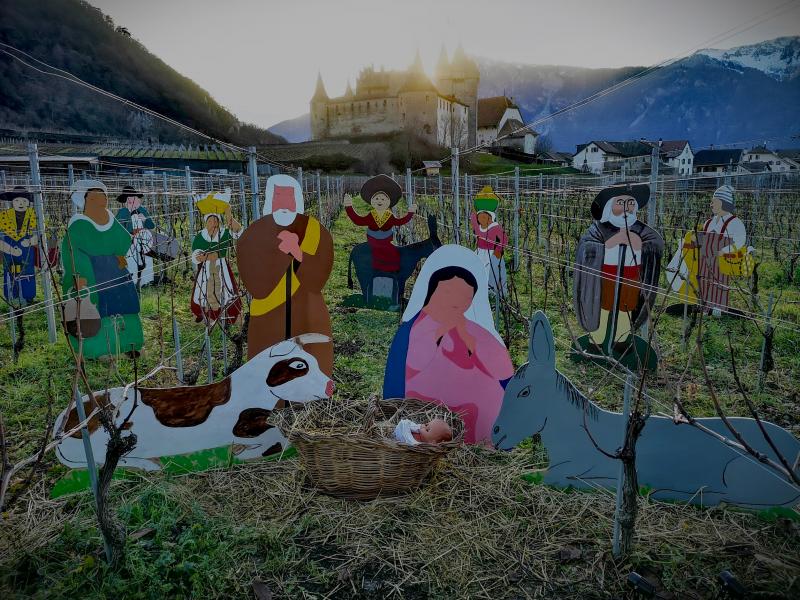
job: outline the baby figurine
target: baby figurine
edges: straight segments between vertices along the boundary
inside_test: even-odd
[[[408,419],[403,419],[399,421],[394,431],[394,437],[398,442],[410,445],[415,445],[422,443],[436,444],[453,440],[453,434],[449,425],[443,419],[437,418],[424,425],[418,424]]]

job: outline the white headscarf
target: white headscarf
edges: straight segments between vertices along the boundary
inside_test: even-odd
[[[472,303],[464,314],[466,318],[488,331],[497,339],[502,342],[502,338],[495,329],[493,317],[488,295],[488,281],[486,269],[478,256],[474,251],[459,245],[451,244],[442,246],[436,250],[426,259],[416,280],[410,297],[402,318],[403,323],[409,321],[422,310],[426,297],[431,276],[440,269],[453,266],[457,266],[468,270],[475,278],[478,284],[478,288],[473,298]]]
[[[484,228],[479,222],[479,229],[483,232],[487,231],[493,227],[499,225],[497,221],[496,212],[486,210],[477,211],[477,214],[479,214],[482,212],[487,214],[491,216],[492,221]]]
[[[608,222],[621,229],[626,228],[626,215],[627,217],[628,229],[637,221],[636,212],[638,209],[638,201],[636,204],[636,209],[631,213],[624,213],[621,215],[614,215],[612,209],[614,198],[612,198],[605,204],[600,222]]]
[[[294,220],[297,214],[304,212],[304,203],[302,187],[296,179],[286,174],[279,174],[268,177],[266,184],[265,199],[262,214],[264,216],[271,214],[277,224],[284,227],[290,225]],[[295,191],[296,212],[292,212],[284,209],[280,210],[276,213],[272,211],[272,206],[275,186],[289,187],[293,187]]]
[[[85,194],[91,189],[102,189],[107,195],[107,186],[100,180],[82,179],[74,182],[70,191],[72,203],[76,206],[79,211],[83,211],[85,204]]]

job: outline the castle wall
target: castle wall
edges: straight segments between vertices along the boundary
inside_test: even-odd
[[[399,116],[399,103],[397,98],[376,98],[367,100],[337,101],[328,103],[326,109],[328,126],[323,139],[328,138],[379,135],[389,134],[398,131],[401,127],[401,122]]]

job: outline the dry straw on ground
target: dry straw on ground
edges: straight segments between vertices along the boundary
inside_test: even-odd
[[[800,567],[800,536],[792,523],[768,524],[745,512],[709,510],[642,500],[637,530],[636,553],[627,561],[614,562],[609,553],[614,499],[610,492],[570,493],[525,481],[522,476],[541,468],[541,458],[526,449],[507,454],[462,447],[443,459],[427,484],[408,495],[366,502],[339,499],[321,495],[308,486],[299,461],[257,462],[222,470],[176,477],[155,474],[143,476],[141,481],[115,484],[118,503],[135,497],[148,486],[159,486],[187,511],[201,509],[211,520],[269,531],[285,562],[278,570],[265,567],[266,557],[243,551],[235,573],[226,576],[241,588],[228,590],[231,596],[248,593],[253,578],[268,582],[277,597],[388,598],[468,597],[473,598],[608,598],[624,590],[624,576],[634,567],[656,575],[675,598],[712,598],[717,573],[728,568],[755,590],[782,590],[782,594],[759,597],[796,597]],[[56,538],[66,520],[92,522],[91,510],[78,511],[70,500],[49,501],[39,486],[8,522],[0,550],[3,562],[24,547],[28,552]]]

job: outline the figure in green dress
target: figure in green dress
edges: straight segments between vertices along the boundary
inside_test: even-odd
[[[191,301],[191,311],[198,322],[204,322],[208,328],[221,319],[224,326],[236,322],[242,310],[242,303],[237,284],[228,260],[228,255],[242,231],[242,226],[232,215],[230,203],[230,188],[226,188],[225,193],[211,192],[203,196],[195,195],[195,203],[203,218],[205,226],[193,239],[191,259],[196,271]]]
[[[143,333],[139,313],[140,307],[138,295],[127,268],[126,256],[132,244],[131,236],[109,211],[106,185],[96,180],[80,180],[73,185],[71,197],[79,212],[70,219],[62,245],[62,260],[64,271],[62,287],[65,298],[74,299],[79,292],[82,306],[88,302],[92,306],[80,307],[80,320],[89,312],[100,317],[99,330],[89,338],[81,328],[84,357],[91,359],[115,357],[123,353],[131,357],[138,356],[143,344]],[[74,349],[78,349],[78,340],[68,324],[69,340]],[[95,327],[87,333],[94,333]]]

